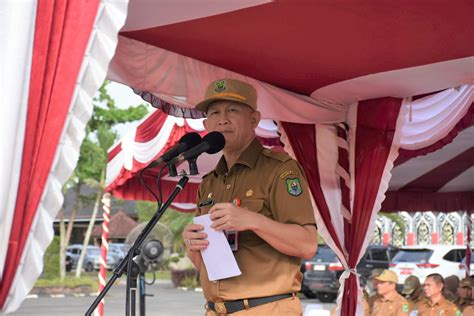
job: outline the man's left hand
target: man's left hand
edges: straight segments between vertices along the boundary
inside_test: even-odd
[[[244,208],[237,206],[231,203],[217,203],[213,205],[209,212],[212,223],[211,227],[218,231],[227,230],[241,231],[246,230],[251,230],[255,224],[258,219],[259,214],[248,210]]]

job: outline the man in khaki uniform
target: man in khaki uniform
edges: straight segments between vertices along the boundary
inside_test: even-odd
[[[295,294],[300,290],[302,277],[300,270],[301,258],[311,258],[317,250],[317,232],[308,187],[303,173],[297,162],[284,153],[278,153],[263,148],[254,135],[261,115],[257,110],[257,92],[250,84],[231,79],[221,79],[210,84],[206,93],[205,100],[197,105],[196,109],[207,112],[204,125],[208,131],[217,131],[223,133],[226,142],[223,151],[223,156],[214,170],[204,176],[198,191],[196,215],[210,214],[213,228],[218,231],[237,232],[234,254],[242,274],[238,276],[210,282],[200,251],[206,249],[209,243],[201,225],[191,224],[184,229],[183,236],[187,249],[187,254],[199,271],[204,295],[207,301],[206,315],[302,315],[301,304]]]
[[[380,282],[377,285],[377,292],[381,297],[375,300],[374,304],[371,311],[370,315],[375,316],[408,316],[408,304],[407,300],[397,293],[396,286],[398,282],[398,278],[396,274],[392,271],[388,270],[384,270],[381,275],[374,278]]]
[[[381,297],[382,296],[377,293],[377,285],[381,282],[375,278],[381,275],[384,270],[385,269],[377,268],[371,271],[371,275],[369,277],[368,284],[369,290],[370,288],[369,296],[367,300],[367,304],[369,308],[369,313],[370,313],[373,307],[375,301]]]
[[[443,277],[439,274],[435,273],[427,276],[423,286],[424,291],[427,299],[417,304],[418,305],[414,308],[418,310],[418,316],[437,316],[441,315],[446,316],[457,316],[462,315],[458,309],[455,304],[445,299],[442,294],[443,289],[444,285],[444,281]]]
[[[408,302],[409,306],[409,310],[410,312],[415,309],[415,306],[422,301],[426,299],[424,295],[423,289],[418,278],[419,277],[413,276],[415,275],[411,275],[405,279],[404,286],[402,293],[404,295]]]

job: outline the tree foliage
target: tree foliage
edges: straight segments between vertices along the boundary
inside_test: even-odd
[[[81,208],[81,203],[77,203],[77,201],[94,203],[93,213],[84,240],[83,245],[88,245],[90,236],[97,214],[101,197],[105,188],[105,178],[107,163],[107,152],[117,139],[118,135],[116,128],[116,124],[131,122],[140,119],[146,115],[148,111],[146,105],[130,106],[125,109],[118,108],[113,99],[107,92],[107,85],[111,82],[105,81],[100,88],[97,95],[93,101],[93,113],[91,118],[86,127],[86,134],[80,148],[80,154],[78,162],[71,178],[68,182],[67,187],[76,187],[76,202],[69,224],[73,224],[76,212]],[[84,185],[94,190],[94,194],[87,196],[80,195],[80,188]],[[70,242],[67,233],[60,251],[65,252],[65,246]],[[75,276],[79,277],[80,273],[81,263],[78,263],[78,270]],[[72,225],[68,230],[72,230]]]

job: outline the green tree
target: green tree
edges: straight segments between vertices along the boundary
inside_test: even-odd
[[[83,243],[85,247],[89,243],[90,235],[94,226],[100,203],[101,198],[104,192],[107,161],[107,151],[117,139],[118,134],[114,127],[117,124],[135,121],[144,117],[148,111],[146,105],[130,106],[124,110],[115,106],[115,102],[108,93],[106,88],[110,81],[105,81],[100,88],[97,95],[93,101],[94,104],[92,116],[86,127],[86,135],[81,145],[79,161],[68,183],[68,187],[73,187],[76,192],[76,200],[74,204],[73,212],[71,216],[65,238],[62,238],[61,252],[63,252],[60,258],[64,257],[65,249],[69,241],[75,216],[81,207],[81,199],[94,199],[94,204],[93,211]],[[80,189],[83,184],[95,189],[93,196],[87,197],[81,195]],[[84,252],[82,253],[77,266],[76,273],[76,277],[80,277]]]

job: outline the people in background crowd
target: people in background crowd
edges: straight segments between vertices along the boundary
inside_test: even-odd
[[[419,316],[437,316],[441,315],[446,316],[456,316],[460,315],[460,312],[455,304],[449,301],[443,297],[444,279],[440,274],[435,273],[427,276],[425,281],[423,287],[424,292],[427,299],[420,302],[415,306]]]
[[[450,275],[452,276],[449,276],[444,279],[444,283],[443,296],[448,300],[452,302],[454,302],[458,300],[458,296],[457,291],[459,284],[459,277],[455,275]]]
[[[376,289],[379,282],[379,281],[375,278],[381,275],[384,269],[380,269],[378,268],[371,271],[371,274],[367,282],[366,289],[367,289],[368,297],[367,301],[369,308],[369,312],[370,312],[376,299],[377,299],[381,296],[377,293]]]
[[[472,295],[474,284],[473,279],[469,278],[465,278],[460,281],[459,286],[457,290],[458,298],[455,303],[461,311],[464,314],[469,315],[465,313],[465,310],[468,310],[468,306],[473,311],[472,315],[474,315],[474,311],[473,307],[474,305],[474,301]]]
[[[398,277],[395,272],[388,270],[384,270],[381,275],[373,278],[378,281],[376,288],[378,294],[381,296],[375,300],[371,311],[370,315],[375,316],[381,316],[379,315],[388,316],[409,316],[409,306],[407,300],[397,292],[396,287],[398,281]]]
[[[416,305],[417,304],[423,300],[426,299],[420,282],[418,277],[411,275],[405,279],[404,286],[402,291],[402,295],[404,295],[408,302],[409,306],[409,312],[413,311]]]

